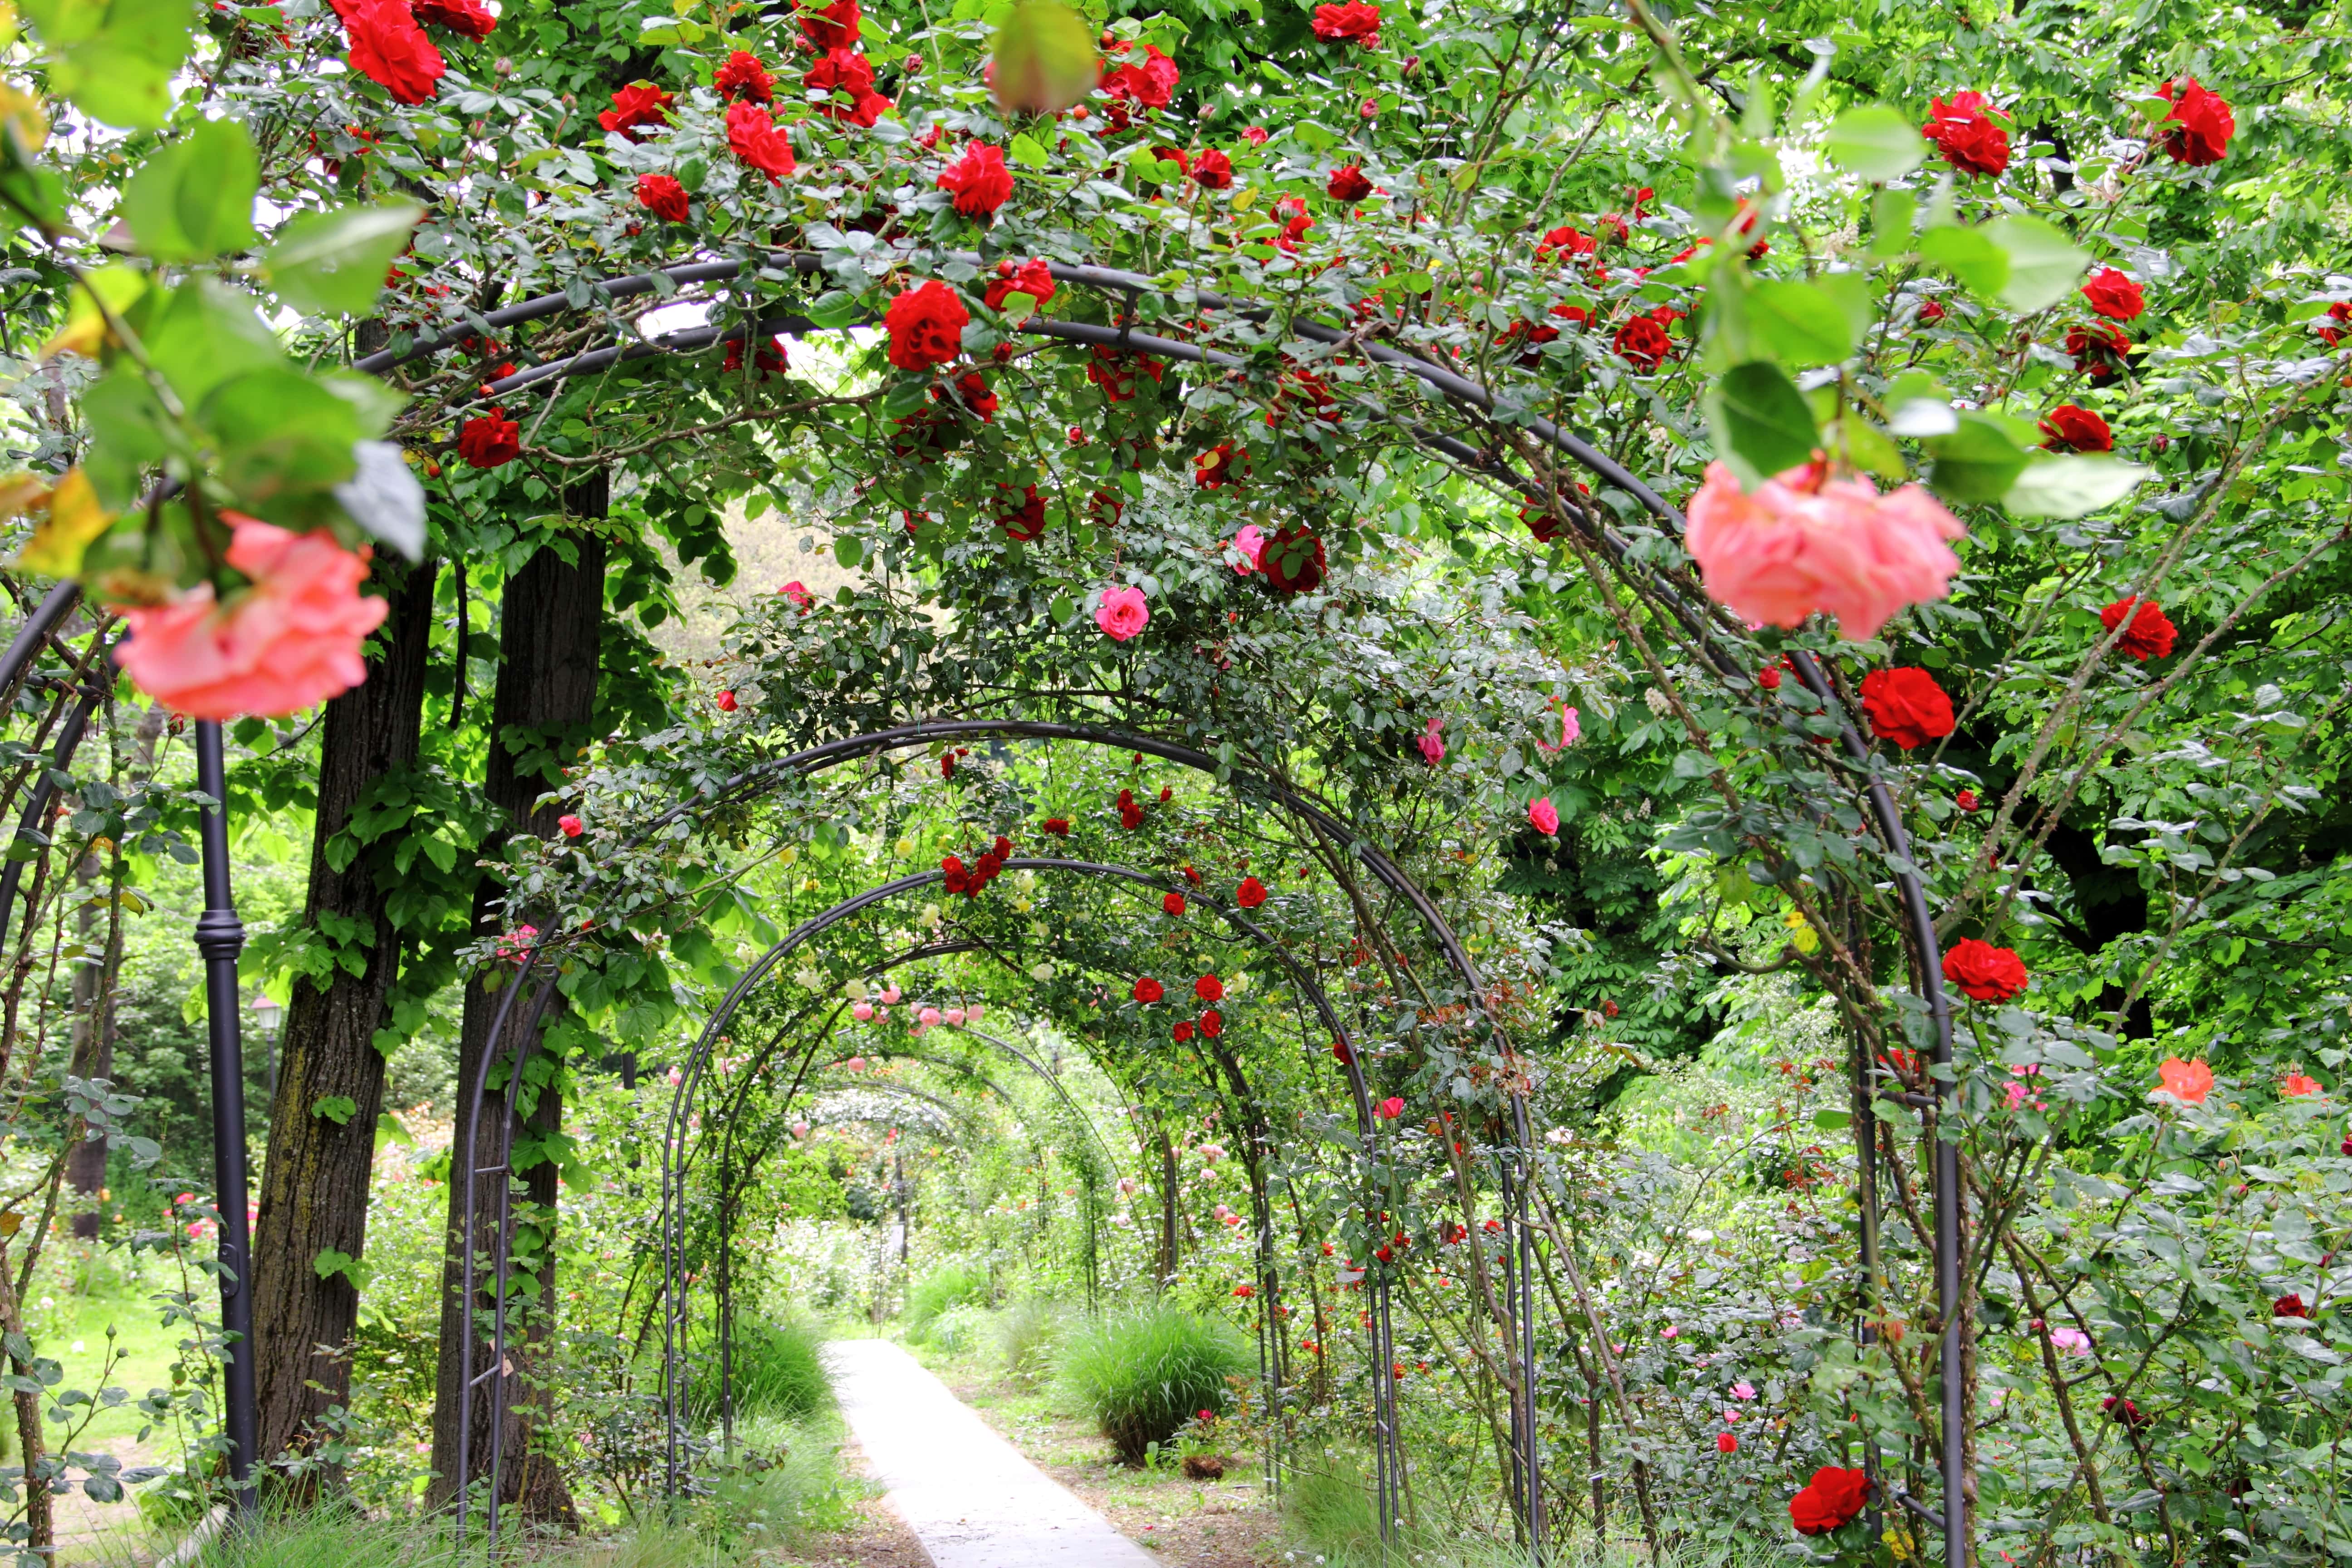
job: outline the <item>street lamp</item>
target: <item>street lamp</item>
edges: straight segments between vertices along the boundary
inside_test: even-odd
[[[279,1025],[287,1010],[285,1006],[268,994],[266,991],[258,993],[249,1005],[265,1048],[266,1090],[274,1099],[278,1084],[276,1048]]]

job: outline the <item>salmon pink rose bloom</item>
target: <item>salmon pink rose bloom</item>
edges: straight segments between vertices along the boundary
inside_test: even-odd
[[[1149,612],[1144,593],[1139,586],[1105,590],[1095,617],[1099,629],[1115,642],[1124,642],[1137,636],[1149,623]]]
[[[1547,796],[1531,802],[1527,814],[1528,822],[1545,836],[1556,836],[1559,824],[1559,817],[1557,809]]]
[[[2202,1104],[2212,1088],[2215,1079],[2211,1068],[2203,1060],[2185,1061],[2176,1057],[2167,1058],[2158,1068],[2162,1089],[2185,1103],[2194,1105]]]
[[[1710,463],[1703,485],[1689,505],[1685,544],[1697,563],[1708,595],[1750,622],[1794,629],[1814,612],[1833,614],[1846,640],[1868,639],[1906,605],[1945,598],[1960,563],[1948,542],[1966,537],[1962,525],[1924,489],[1915,483],[1881,497],[1865,477],[1832,478],[1820,463],[1786,470],[1747,495],[1726,463]]]
[[[361,644],[387,614],[386,601],[358,593],[368,574],[368,554],[346,551],[326,531],[298,534],[232,511],[219,514],[235,531],[226,560],[252,583],[220,604],[207,583],[163,605],[125,609],[130,638],[117,650],[116,659],[142,690],[176,711],[206,720],[291,715],[361,683],[366,676]]]

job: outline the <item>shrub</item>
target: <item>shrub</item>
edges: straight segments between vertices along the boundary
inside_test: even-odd
[[[736,1411],[740,1418],[767,1415],[795,1421],[834,1406],[834,1392],[823,1361],[821,1330],[810,1320],[790,1316],[777,1322],[739,1324],[735,1335],[733,1371]],[[711,1378],[709,1391],[715,1405],[716,1380]]]
[[[908,1332],[920,1339],[933,1320],[951,1308],[968,1302],[987,1302],[993,1293],[991,1280],[985,1266],[968,1263],[950,1263],[934,1268],[908,1289],[902,1317]]]
[[[1072,1334],[1057,1359],[1063,1389],[1097,1425],[1125,1463],[1141,1464],[1150,1445],[1164,1442],[1199,1410],[1224,1411],[1231,1401],[1228,1381],[1252,1371],[1253,1354],[1249,1342],[1229,1325],[1163,1306],[1121,1319],[1098,1321]]]
[[[966,1302],[948,1310],[933,1321],[928,1331],[928,1342],[940,1352],[955,1355],[964,1355],[977,1349],[987,1335],[995,1315],[987,1307],[972,1302]]]
[[[1062,1304],[1047,1297],[1028,1296],[1013,1302],[998,1319],[995,1329],[997,1345],[1008,1374],[1031,1384],[1041,1380],[1051,1373],[1053,1354],[1063,1328],[1066,1313]]]

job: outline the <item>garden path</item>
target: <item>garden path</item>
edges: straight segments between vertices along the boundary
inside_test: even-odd
[[[1156,1560],[1026,1459],[899,1346],[881,1339],[831,1342],[827,1349],[840,1405],[875,1476],[888,1488],[889,1500],[939,1568],[1145,1568]]]

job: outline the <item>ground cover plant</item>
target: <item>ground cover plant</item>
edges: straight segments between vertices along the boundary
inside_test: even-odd
[[[494,1373],[507,1522],[540,1541],[621,1530],[628,1551],[743,1555],[840,1527],[821,1337],[900,1331],[1077,1401],[1131,1463],[1202,1421],[1282,1476],[1309,1548],[1596,1558],[2314,1563],[2352,1556],[2343,1468],[2347,1125],[2346,423],[2352,360],[2342,7],[2018,5],[1999,12],[1622,4],[782,5],[375,0],[243,7],[40,0],[0,28],[0,424],[10,599],[0,874],[0,1321],[12,1401],[9,1541],[29,1562],[84,1539],[186,1527],[223,1494],[221,1239],[248,1223],[262,1489],[300,1544],[357,1511],[399,1552],[447,1551],[451,1505],[493,1484],[464,1391]],[[253,1190],[218,1190],[198,916],[199,750],[217,743],[236,899]],[[663,1536],[674,1454],[701,1500]]]

